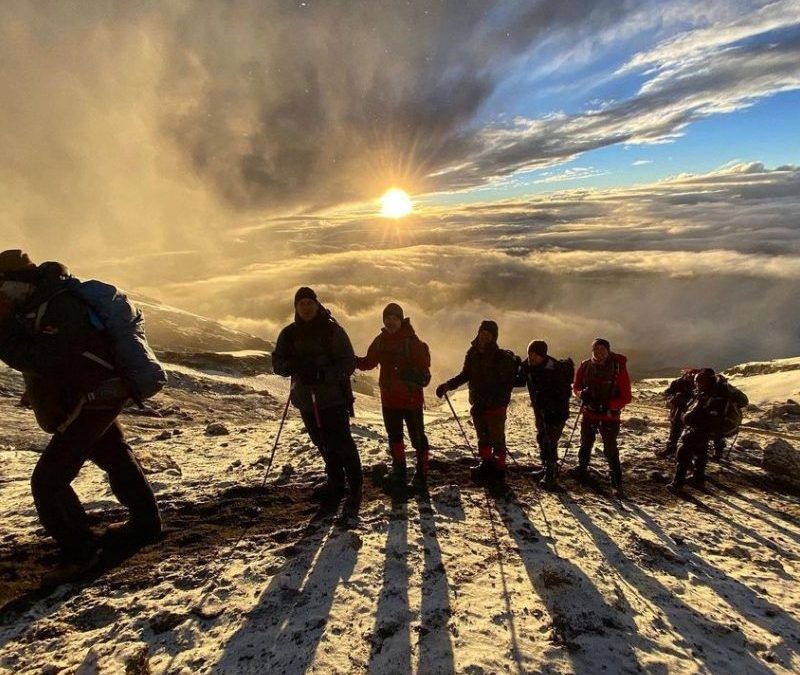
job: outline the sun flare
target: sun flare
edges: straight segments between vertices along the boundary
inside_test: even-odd
[[[401,218],[411,213],[413,209],[412,201],[406,192],[398,188],[392,188],[385,192],[380,199],[381,208],[380,215],[389,218]]]

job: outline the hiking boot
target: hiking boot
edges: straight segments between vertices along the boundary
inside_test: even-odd
[[[686,483],[693,487],[701,490],[705,490],[705,478],[701,476],[694,475],[687,479]]]
[[[674,494],[679,495],[683,495],[683,483],[674,480],[666,485],[666,489]]]
[[[94,570],[99,565],[101,558],[99,549],[94,549],[87,557],[80,559],[74,559],[63,562],[56,568],[44,574],[41,580],[41,585],[45,587],[57,586],[63,584],[72,582],[77,580]]]
[[[418,468],[414,473],[411,481],[411,485],[414,490],[418,492],[426,492],[428,487],[427,480],[427,473],[424,471]]]
[[[344,494],[344,486],[339,483],[334,483],[330,481],[327,481],[312,490],[311,499],[314,502],[322,503],[331,502],[338,502]]]
[[[358,486],[350,488],[350,491],[344,503],[344,509],[351,512],[358,512],[360,507],[363,495],[362,485],[358,485]]]
[[[543,475],[538,482],[541,488],[545,490],[550,492],[557,491],[559,487],[556,477],[552,475]]]
[[[546,468],[542,467],[542,468],[532,470],[530,475],[532,479],[541,482],[544,478],[546,474]]]
[[[611,490],[613,496],[619,499],[624,499],[625,496],[623,488],[621,485],[612,485]]]
[[[673,447],[668,445],[668,446],[661,450],[655,452],[655,457],[662,459],[673,457],[676,453],[677,449]]]
[[[110,524],[101,536],[103,543],[112,545],[143,546],[158,541],[161,536],[161,522],[148,526],[134,520],[127,520],[129,521],[118,522]]]
[[[572,467],[566,472],[568,476],[580,483],[584,483],[589,481],[589,474],[587,468],[578,465],[573,467]]]
[[[406,464],[394,463],[391,470],[386,476],[384,480],[387,485],[396,486],[405,486],[407,481],[407,468]]]
[[[492,478],[496,472],[494,463],[490,460],[483,460],[480,464],[470,470],[470,475],[473,481],[478,482],[484,482]]]

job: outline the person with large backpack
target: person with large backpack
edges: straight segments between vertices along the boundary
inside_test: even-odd
[[[300,412],[311,441],[318,449],[325,463],[326,482],[314,490],[312,498],[328,507],[338,505],[345,493],[345,479],[350,490],[344,507],[356,511],[361,503],[363,478],[360,457],[350,429],[350,418],[353,413],[353,397],[350,378],[355,369],[356,359],[348,334],[319,301],[316,294],[310,287],[300,287],[294,297],[295,320],[280,331],[272,357],[273,369],[276,374],[291,378],[291,402]]]
[[[664,393],[669,412],[670,429],[666,447],[656,453],[656,457],[663,458],[671,457],[676,454],[678,442],[684,427],[683,417],[693,396],[695,386],[694,378],[699,369],[693,368],[684,368],[680,376],[671,381]]]
[[[440,399],[449,391],[468,383],[470,411],[478,438],[478,449],[480,464],[473,469],[472,476],[476,481],[495,480],[503,484],[505,477],[507,448],[505,434],[506,416],[520,361],[511,351],[500,348],[497,343],[499,330],[497,323],[491,320],[484,320],[480,325],[477,335],[466,352],[463,367],[459,374],[437,387],[436,396]]]
[[[694,468],[691,483],[702,490],[705,484],[705,471],[708,460],[709,441],[735,434],[741,421],[741,410],[748,402],[747,396],[740,390],[729,384],[725,378],[716,374],[712,368],[702,368],[694,376],[695,388],[693,396],[683,417],[684,429],[680,438],[677,452],[675,471],[672,481],[667,486],[672,492],[681,493],[686,482],[688,471],[693,462]]]
[[[128,398],[140,401],[162,388],[167,377],[145,342],[140,313],[113,287],[97,282],[79,283],[62,264],[49,262],[37,266],[20,249],[0,252],[0,359],[12,368],[22,372],[26,387],[25,400],[30,404],[42,429],[53,435],[37,463],[31,479],[33,497],[38,516],[46,532],[56,540],[62,552],[61,567],[44,576],[44,584],[65,582],[89,571],[100,562],[102,548],[116,541],[127,545],[148,543],[160,537],[161,521],[154,493],[125,438],[117,418]],[[88,459],[107,473],[113,494],[129,511],[129,521],[111,526],[100,540],[91,531],[85,512],[71,484]]]
[[[617,440],[619,435],[621,410],[632,400],[631,383],[627,368],[627,358],[623,355],[611,352],[609,340],[597,337],[592,344],[592,356],[581,363],[576,373],[573,388],[574,394],[580,398],[582,415],[578,458],[579,463],[568,472],[579,481],[588,480],[588,468],[594,443],[599,431],[603,444],[603,452],[609,464],[612,492],[618,497],[623,497],[622,480],[622,471]]]
[[[543,469],[535,474],[544,488],[548,490],[557,490],[558,456],[558,444],[569,415],[569,406],[575,369],[571,358],[558,360],[548,355],[548,344],[542,340],[532,340],[527,347],[528,359],[522,363],[517,375],[516,386],[527,386],[534,414],[536,430],[536,437]]]
[[[368,348],[367,355],[356,360],[359,370],[370,370],[380,365],[379,385],[381,397],[383,419],[388,437],[390,454],[392,458],[392,471],[386,478],[388,487],[405,491],[407,478],[406,454],[403,424],[407,426],[409,439],[416,454],[416,468],[412,481],[415,489],[423,490],[427,485],[427,479],[430,447],[425,433],[423,412],[424,400],[423,388],[430,382],[430,355],[428,347],[418,336],[399,304],[392,302],[387,305],[383,311],[384,326]]]

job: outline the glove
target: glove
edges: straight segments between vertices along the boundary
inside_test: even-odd
[[[592,403],[593,397],[589,389],[584,389],[580,391],[579,397],[584,405],[588,405]]]
[[[439,398],[443,398],[448,391],[447,383],[443,383],[438,385],[435,391],[435,395]]]

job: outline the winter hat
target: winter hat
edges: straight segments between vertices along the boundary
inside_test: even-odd
[[[606,349],[610,351],[610,344],[608,340],[603,338],[598,337],[594,339],[592,344],[592,348],[601,345],[605,347]]]
[[[543,357],[547,356],[548,350],[548,346],[546,342],[542,340],[536,339],[529,343],[527,350],[528,355],[532,352],[538,355]]]
[[[38,269],[36,265],[31,261],[28,255],[19,249],[0,252],[0,280],[32,281]]]
[[[316,294],[311,288],[307,287],[300,287],[297,291],[295,295],[294,302],[295,307],[301,299],[311,299],[318,302]]]
[[[499,330],[496,322],[491,320],[483,320],[479,327],[479,332],[485,330],[492,334],[495,341],[498,339]]]
[[[391,302],[384,308],[383,313],[384,321],[387,315],[392,315],[397,317],[402,320],[404,316],[403,310],[398,303]]]

